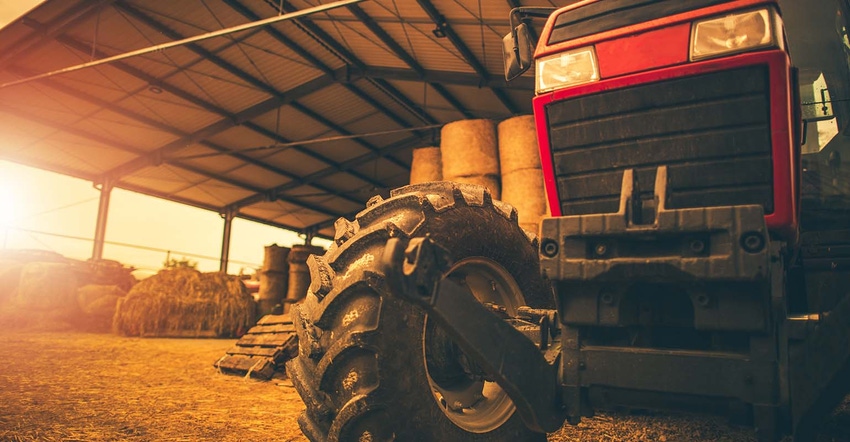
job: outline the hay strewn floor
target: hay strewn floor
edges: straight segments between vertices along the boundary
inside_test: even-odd
[[[212,365],[235,340],[143,339],[100,334],[46,332],[36,333],[0,331],[0,441],[272,441],[305,441],[295,421],[303,406],[297,394],[287,381],[262,382],[218,374]],[[723,419],[674,414],[647,416],[602,415],[585,421],[577,428],[567,426],[549,437],[550,442],[586,441],[754,441],[752,429],[730,428]],[[839,426],[821,441],[849,441],[850,407],[846,403],[833,421]]]
[[[261,382],[219,374],[212,365],[235,340],[142,339],[100,334],[64,333],[1,333],[0,338],[0,432],[0,441],[79,441],[248,441],[306,441],[296,424],[297,412],[304,407],[293,387],[273,382]]]

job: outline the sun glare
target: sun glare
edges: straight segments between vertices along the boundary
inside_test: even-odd
[[[18,214],[17,211],[18,209],[16,201],[16,196],[11,186],[4,183],[0,183],[0,227],[8,227],[12,225]]]

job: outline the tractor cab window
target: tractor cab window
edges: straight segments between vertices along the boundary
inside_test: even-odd
[[[792,62],[799,70],[801,113],[803,119],[802,172],[801,185],[803,230],[846,229],[850,208],[850,44],[847,0],[779,0]]]

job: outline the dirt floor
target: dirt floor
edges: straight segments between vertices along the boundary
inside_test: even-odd
[[[262,382],[218,373],[213,364],[235,340],[145,339],[73,332],[10,332],[0,330],[0,441],[281,441],[305,441],[295,421],[303,406],[288,380]],[[754,441],[751,429],[729,427],[723,419],[679,414],[628,415],[622,414],[605,414],[586,420],[577,427],[566,427],[549,437],[549,441]],[[850,407],[846,402],[830,422],[829,432],[818,440],[840,442],[850,440]]]

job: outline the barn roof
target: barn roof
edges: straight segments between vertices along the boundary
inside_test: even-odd
[[[439,125],[465,118],[501,119],[530,112],[534,81],[529,75],[506,84],[502,72],[501,37],[509,31],[508,13],[520,0],[370,0],[326,12],[0,88],[0,158],[100,183],[109,180],[118,187],[307,233],[329,235],[335,219],[358,212],[369,197],[408,183],[412,148],[439,144]],[[0,85],[88,62],[312,7],[331,0],[183,0],[175,2],[143,0],[48,0],[0,31]],[[543,1],[533,6],[553,6],[570,1]]]

